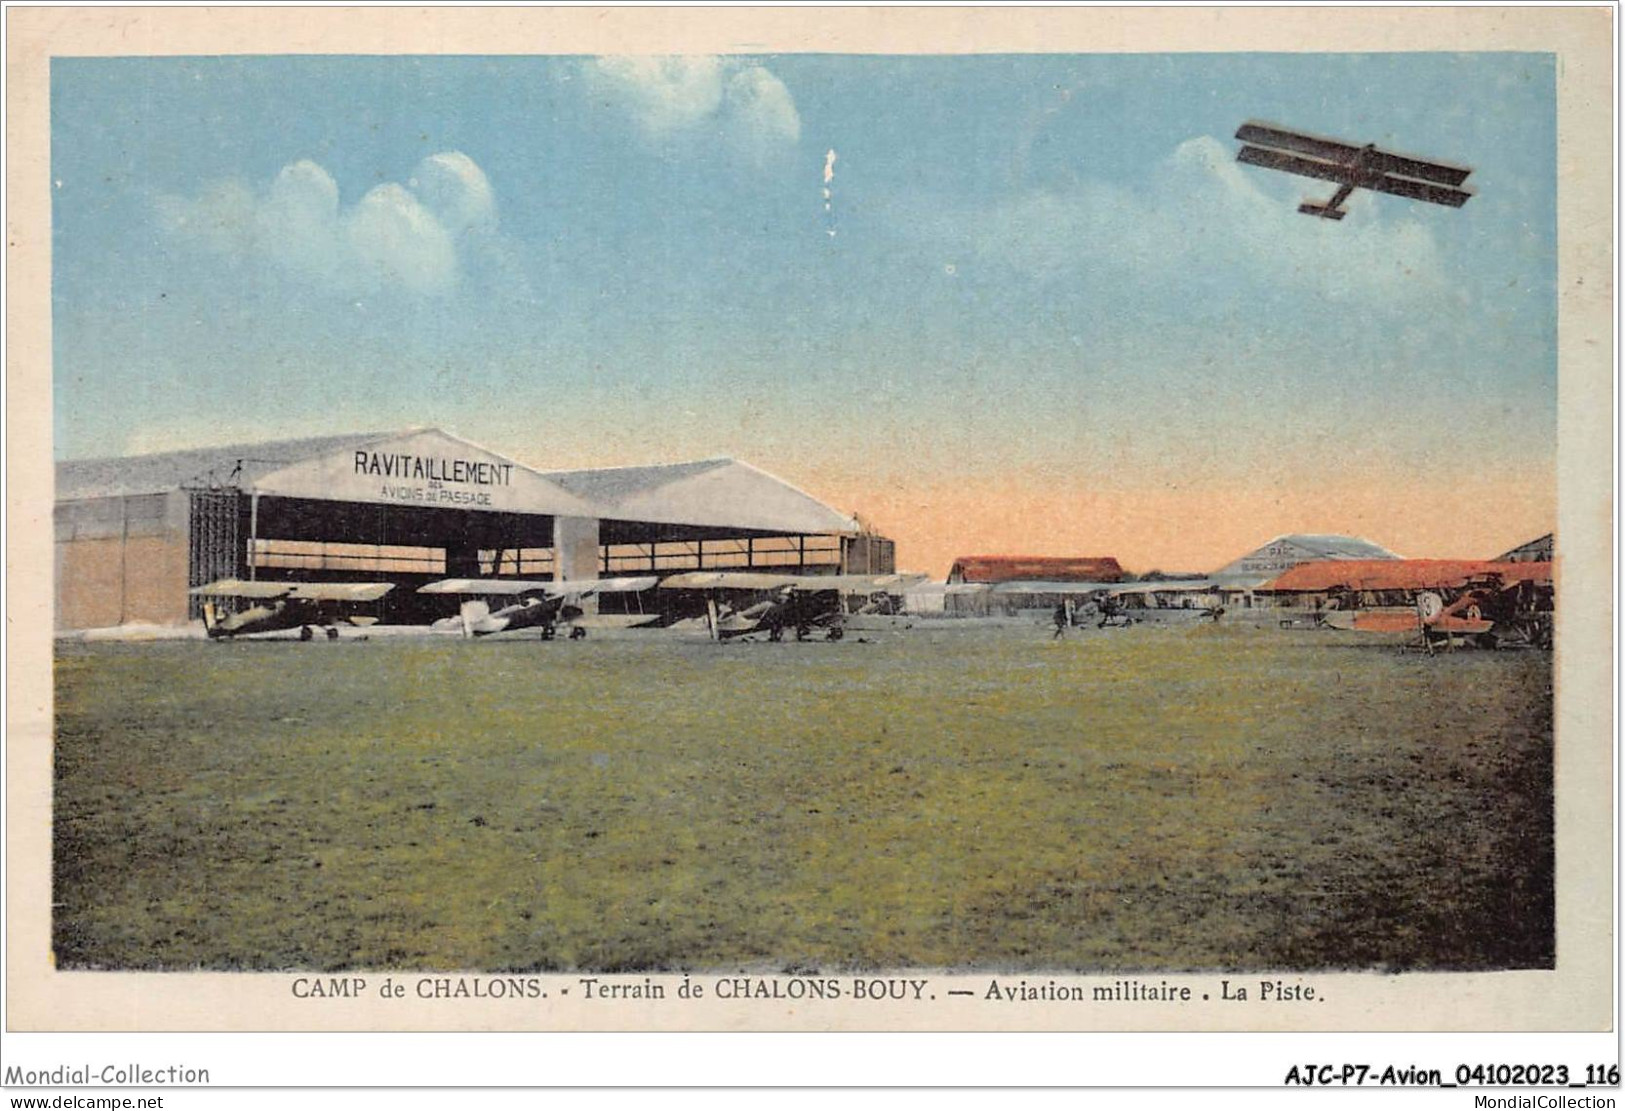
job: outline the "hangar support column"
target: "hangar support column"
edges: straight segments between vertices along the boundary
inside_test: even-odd
[[[566,517],[561,515],[554,520],[554,557],[555,577],[562,580],[595,579],[599,576],[600,524],[599,518]],[[590,612],[597,612],[597,598],[583,599],[583,608]]]

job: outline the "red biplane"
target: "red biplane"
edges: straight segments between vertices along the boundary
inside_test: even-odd
[[[1484,647],[1512,645],[1546,648],[1552,647],[1554,598],[1551,562],[1517,562],[1422,560],[1317,561],[1293,567],[1259,589],[1264,592],[1325,598],[1317,613],[1318,623],[1329,628],[1412,637],[1420,634],[1422,644],[1429,647],[1466,643]]]

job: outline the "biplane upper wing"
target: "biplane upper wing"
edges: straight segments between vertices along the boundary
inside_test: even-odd
[[[573,596],[584,597],[602,593],[639,592],[653,588],[659,580],[656,576],[601,579],[561,580],[451,579],[436,581],[419,588],[418,593],[476,595],[485,596],[539,594],[549,597]]]
[[[815,592],[836,591],[843,593],[866,594],[882,591],[899,592],[910,583],[924,577],[898,574],[868,575],[805,575],[763,572],[686,572],[666,577],[659,582],[660,588],[698,590],[752,590],[761,591],[788,588]]]
[[[529,593],[546,594],[554,584],[547,580],[508,580],[467,578],[463,579],[448,579],[432,582],[418,588],[418,592],[423,594],[512,595],[516,596]]]
[[[589,580],[567,580],[555,585],[561,588],[559,593],[583,597],[597,594],[614,593],[639,593],[654,588],[659,582],[658,576],[639,576]]]
[[[1235,137],[1244,142],[1301,153],[1318,159],[1336,162],[1347,162],[1360,152],[1360,147],[1342,141],[1301,132],[1291,131],[1277,125],[1255,120],[1245,122],[1238,128]]]
[[[1316,160],[1281,151],[1263,149],[1256,147],[1244,147],[1238,152],[1237,160],[1243,163],[1339,183],[1349,183],[1354,176],[1350,167],[1342,164]]]
[[[924,579],[923,575],[895,574],[845,574],[829,576],[804,576],[797,585],[803,589],[818,591],[834,590],[849,594],[900,593],[908,586]]]
[[[188,592],[192,595],[206,597],[226,597],[267,600],[285,598],[293,598],[326,602],[367,602],[379,599],[394,589],[394,584],[379,582],[329,582],[249,581],[226,579],[193,588]]]
[[[807,580],[812,576],[755,572],[713,572],[697,571],[680,573],[663,578],[658,585],[663,589],[710,590],[717,589],[748,590],[771,590],[796,585]]]

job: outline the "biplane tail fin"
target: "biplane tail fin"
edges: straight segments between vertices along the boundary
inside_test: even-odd
[[[464,636],[470,638],[475,635],[477,627],[489,617],[490,612],[488,603],[481,599],[471,599],[463,602],[459,611]]]
[[[1299,205],[1298,212],[1305,214],[1333,220],[1342,220],[1348,211],[1330,204],[1317,204],[1310,202],[1304,202]]]

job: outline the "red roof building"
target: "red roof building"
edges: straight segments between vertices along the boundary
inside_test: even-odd
[[[1116,583],[1122,581],[1124,573],[1116,559],[1111,557],[987,556],[968,556],[956,559],[948,575],[948,583],[982,583],[993,584],[1016,581],[1067,583]]]

